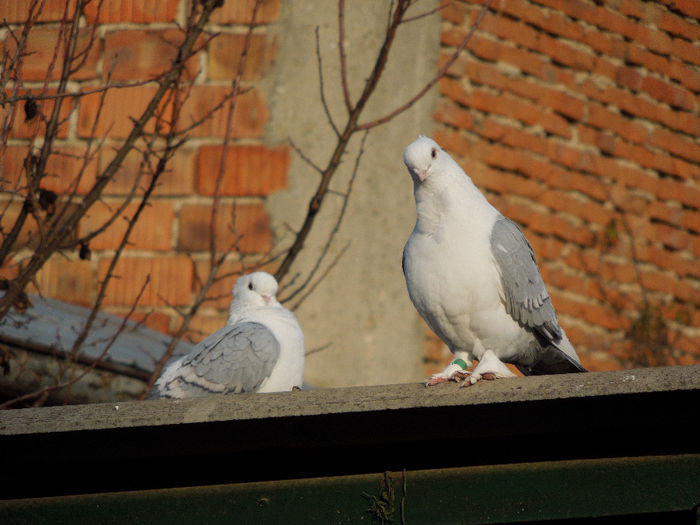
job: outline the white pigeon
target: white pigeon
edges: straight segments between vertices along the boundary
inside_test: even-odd
[[[167,365],[154,385],[148,398],[180,398],[232,393],[289,391],[302,385],[304,368],[305,353],[303,333],[293,313],[283,307],[276,298],[278,284],[273,276],[265,272],[255,272],[239,277],[233,289],[233,297],[226,325],[209,336],[194,347],[191,352]]]
[[[416,224],[404,248],[402,264],[409,295],[417,310],[431,328],[448,346],[455,358],[441,373],[435,374],[426,381],[428,385],[469,378],[469,385],[479,380],[515,376],[503,363],[513,363],[524,375],[585,372],[575,351],[559,324],[549,296],[539,272],[532,247],[517,226],[491,205],[457,163],[430,138],[421,136],[405,149],[403,159],[413,180],[417,214]],[[474,358],[480,362],[471,373],[466,370],[472,366]]]

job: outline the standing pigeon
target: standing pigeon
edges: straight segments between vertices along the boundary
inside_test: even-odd
[[[503,363],[513,363],[524,375],[585,372],[574,349],[560,326],[537,266],[532,247],[517,226],[498,212],[487,200],[455,161],[432,139],[421,136],[405,149],[403,159],[413,180],[417,214],[416,224],[404,248],[402,264],[410,299],[430,327],[448,346],[456,358],[441,372],[426,380],[427,385],[469,377],[470,385],[479,380],[515,376]],[[473,364],[473,359],[480,361],[471,373],[465,371]]]
[[[199,397],[214,394],[287,391],[302,385],[305,353],[303,333],[293,313],[283,307],[276,299],[278,284],[273,276],[265,272],[256,272],[239,277],[233,289],[234,299],[230,306],[227,324],[196,345],[191,352],[168,365],[155,383],[149,398],[172,398]]]

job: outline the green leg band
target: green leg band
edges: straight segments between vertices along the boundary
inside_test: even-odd
[[[452,364],[455,364],[459,366],[464,370],[465,370],[468,368],[466,362],[463,360],[458,358],[452,361]]]

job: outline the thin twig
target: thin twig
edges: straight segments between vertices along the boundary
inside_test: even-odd
[[[359,171],[360,162],[364,152],[365,143],[369,133],[367,130],[362,137],[359,151],[356,157],[354,167],[349,180],[345,194],[343,196],[342,206],[335,223],[323,247],[319,256],[307,277],[298,288],[285,299],[285,301],[291,300],[305,288],[313,278],[329,251],[335,237],[339,230],[344,217],[355,180]],[[303,299],[295,305],[294,309],[298,308]],[[341,254],[347,249],[347,245]],[[326,276],[327,272],[322,275]]]
[[[306,155],[304,153],[293,141],[290,136],[288,139],[289,144],[300,157],[306,163],[315,170],[321,174],[323,174],[323,169],[316,164]]]
[[[320,99],[328,121],[330,125],[337,137],[340,137],[340,133],[332,117],[325,95],[325,90],[323,76],[322,56],[320,50],[320,44],[319,27],[316,25],[315,32],[315,38],[316,50],[317,64],[319,75],[319,79]]]
[[[290,309],[295,312],[300,306],[313,292],[316,288],[327,276],[330,272],[337,264],[342,257],[349,248],[351,244],[350,240],[332,260],[324,271],[320,275],[316,282],[309,286],[307,292],[301,296],[296,304]],[[293,293],[295,294],[304,288],[300,288]],[[291,300],[291,296],[283,301]]]
[[[175,61],[173,66],[158,82],[158,88],[139,118],[135,120],[132,129],[113,159],[98,177],[95,183],[82,200],[76,203],[72,212],[56,229],[51,231],[33,253],[30,259],[13,281],[13,285],[0,300],[0,318],[4,317],[25,287],[34,277],[51,255],[60,248],[64,240],[74,229],[79,221],[96,201],[99,200],[105,187],[112,179],[122,164],[126,156],[133,148],[137,140],[143,136],[146,126],[158,109],[162,101],[178,78],[185,63]],[[203,5],[200,15],[189,28],[184,39],[179,48],[179,56],[188,57],[208,21],[212,11],[215,7],[215,2],[209,1]],[[50,129],[55,134],[56,130]],[[54,108],[60,104],[56,103]]]
[[[444,77],[449,69],[454,63],[463,49],[465,49],[489,8],[493,0],[486,0],[470,30],[457,48],[436,75],[415,95],[405,103],[383,117],[374,120],[366,123],[357,125],[357,130],[367,130],[385,123],[391,120],[411,107],[427,93],[438,81]],[[402,23],[407,21],[405,19]]]
[[[351,114],[353,110],[352,102],[350,97],[347,74],[346,56],[344,47],[345,43],[344,15],[345,11],[345,0],[339,0],[338,5],[338,25],[339,29],[338,44],[340,58],[341,74],[341,79],[344,101],[348,114]]]

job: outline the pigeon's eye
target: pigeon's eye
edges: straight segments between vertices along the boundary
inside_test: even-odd
[[[253,285],[251,281],[248,285],[248,289],[251,290],[253,290]]]
[[[431,150],[431,158],[435,159],[437,155],[437,151],[436,148],[433,147]]]

